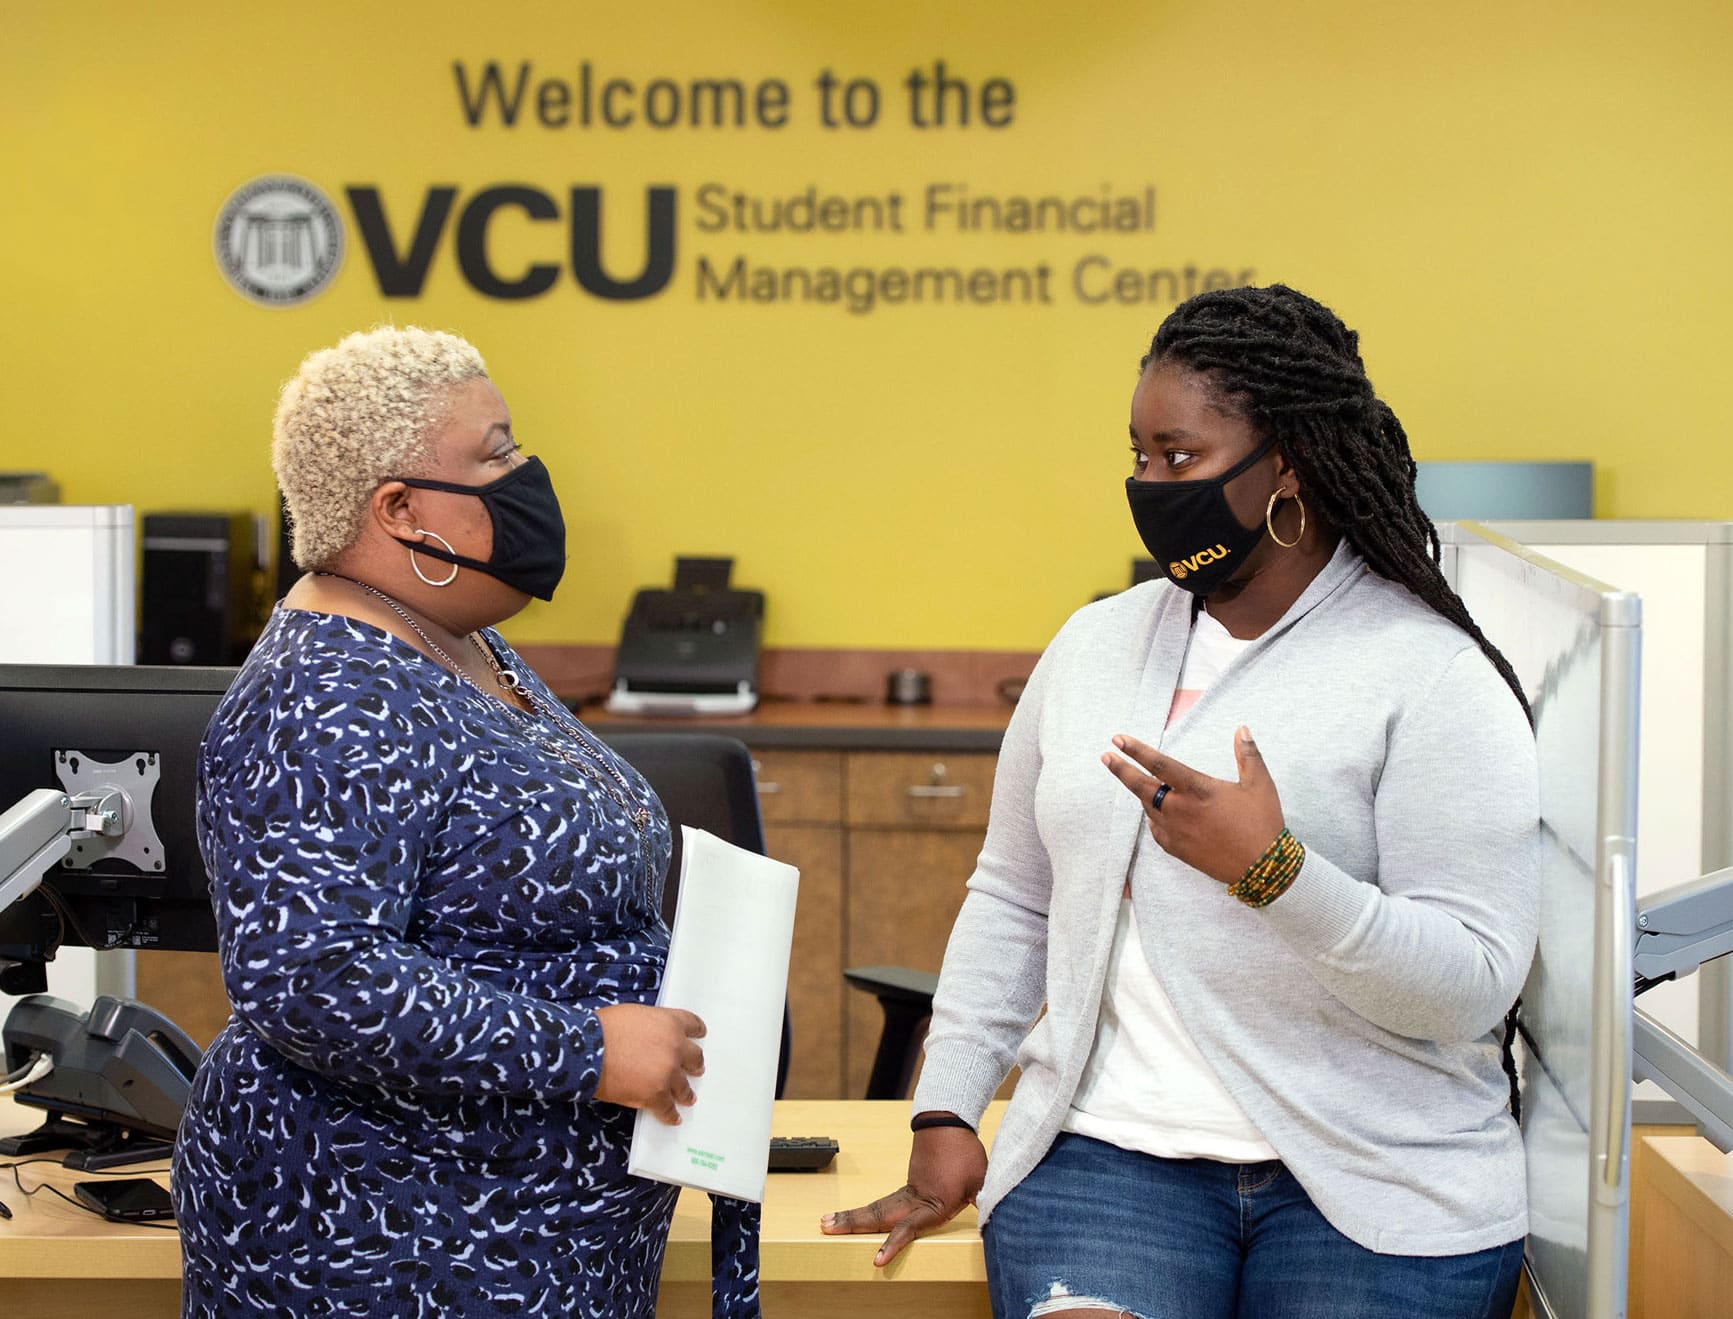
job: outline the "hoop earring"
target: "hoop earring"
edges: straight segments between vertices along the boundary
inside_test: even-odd
[[[1306,523],[1306,514],[1303,502],[1296,492],[1291,498],[1299,508],[1300,516],[1300,526],[1293,541],[1282,541],[1277,534],[1273,525],[1273,510],[1283,492],[1278,488],[1271,496],[1266,508],[1266,526],[1271,539],[1278,545],[1284,548],[1291,548],[1299,543],[1304,534]]]
[[[408,550],[412,568],[418,578],[424,583],[432,587],[448,587],[455,579],[459,572],[458,564],[450,564],[450,572],[446,578],[436,581],[430,578],[422,571],[416,558],[414,545],[409,545]],[[416,528],[415,533],[438,542],[447,553],[455,553],[449,542],[436,533]]]

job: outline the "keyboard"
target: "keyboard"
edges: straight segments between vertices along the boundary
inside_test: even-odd
[[[817,1171],[829,1166],[839,1149],[838,1143],[830,1137],[805,1137],[773,1136],[770,1143],[769,1172]]]

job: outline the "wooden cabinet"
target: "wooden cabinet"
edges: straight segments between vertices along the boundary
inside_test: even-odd
[[[872,995],[843,985],[843,967],[893,963],[936,972],[982,841],[995,759],[990,753],[934,754],[885,751],[817,752],[765,750],[755,753],[768,851],[803,871],[790,978],[793,1049],[787,1095],[791,1098],[861,1098],[865,1092],[882,1025],[882,1012]]]
[[[899,752],[851,752],[845,762],[847,837],[847,897],[844,954],[845,966],[893,964],[936,972],[981,846],[996,758],[990,754],[923,754]],[[849,987],[845,1019],[846,1089],[841,1097],[864,1097],[882,1025],[882,1011],[872,994]]]
[[[757,778],[761,815],[766,826],[794,823],[840,825],[843,812],[843,754],[835,751],[795,751],[762,749],[753,751],[753,766]]]
[[[846,815],[849,827],[983,832],[986,824],[996,756],[981,753],[947,754],[895,752],[850,752],[846,758]]]
[[[789,977],[789,1000],[792,1046],[785,1096],[792,1099],[827,1099],[843,1097],[843,1020],[844,838],[842,824],[842,757],[839,752],[767,751],[753,753],[768,853],[800,869],[801,875]]]
[[[900,965],[937,973],[981,843],[980,833],[932,830],[875,829],[850,831],[846,966]],[[847,990],[847,1098],[864,1097],[884,1015],[873,995],[852,987]]]

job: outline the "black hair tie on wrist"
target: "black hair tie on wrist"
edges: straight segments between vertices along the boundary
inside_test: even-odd
[[[975,1126],[955,1114],[941,1113],[911,1117],[910,1128],[913,1133],[932,1128],[947,1127],[960,1128],[974,1132]]]

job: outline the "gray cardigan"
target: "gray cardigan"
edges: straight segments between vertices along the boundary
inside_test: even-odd
[[[1376,575],[1344,544],[1285,616],[1243,653],[1165,738],[1163,727],[1189,635],[1192,598],[1165,582],[1149,583],[1078,611],[1052,642],[1030,680],[1004,738],[985,843],[948,944],[914,1107],[978,1119],[1015,1060],[1023,1072],[998,1132],[979,1204],[982,1217],[1041,1160],[1060,1129],[1091,1050],[1121,890],[1143,820],[1139,804],[1099,762],[1113,734],[1126,731],[1211,776],[1234,779],[1233,730],[1248,724],[1278,787],[1287,824],[1308,853],[1294,886],[1262,911],[1235,902],[1223,886],[1147,844],[1131,877],[1139,932],[1154,970],[1204,1057],[1331,1223],[1356,1243],[1385,1254],[1437,1255],[1473,1252],[1526,1234],[1524,1153],[1500,1063],[1501,1020],[1525,979],[1536,942],[1538,799],[1535,742],[1516,699],[1471,639],[1400,586]]]

